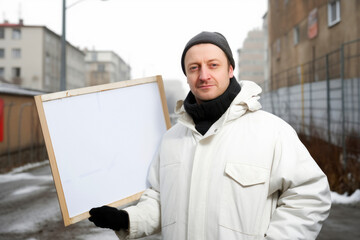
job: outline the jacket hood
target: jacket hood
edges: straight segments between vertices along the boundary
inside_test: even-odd
[[[261,109],[261,105],[259,101],[260,97],[259,95],[262,91],[261,87],[255,83],[247,80],[243,80],[239,82],[241,87],[241,91],[239,93],[235,98],[221,119],[225,116],[224,122],[226,122],[240,117],[248,111],[254,112]],[[182,122],[192,122],[192,118],[186,112],[183,104],[184,102],[183,100],[179,100],[176,105],[175,109],[175,113],[179,115],[179,120]]]

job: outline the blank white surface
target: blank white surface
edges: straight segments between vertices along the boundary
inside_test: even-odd
[[[44,110],[67,206],[70,218],[90,210],[91,208],[111,203],[145,190],[147,186],[146,180],[149,164],[155,155],[162,136],[167,131],[157,82],[127,87],[59,99],[43,102]]]

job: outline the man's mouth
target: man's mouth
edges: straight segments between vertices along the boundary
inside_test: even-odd
[[[213,87],[213,85],[201,85],[203,86],[199,86],[199,88],[204,89],[205,89]]]

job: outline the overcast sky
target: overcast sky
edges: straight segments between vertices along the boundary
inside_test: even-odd
[[[202,31],[217,31],[223,34],[227,38],[237,62],[237,49],[241,48],[248,31],[261,28],[263,17],[267,10],[267,0],[109,0],[105,1],[97,0],[80,0],[80,2],[67,9],[66,37],[71,44],[78,47],[99,50],[110,50],[115,52],[127,62],[132,68],[132,78],[157,75],[162,75],[164,79],[177,79],[186,81],[181,70],[180,59],[183,48],[190,38]],[[60,35],[62,31],[62,0],[0,0],[1,22],[5,19],[12,23],[17,23],[20,16],[24,21],[24,25],[42,25]],[[74,4],[79,0],[67,0],[67,6]]]

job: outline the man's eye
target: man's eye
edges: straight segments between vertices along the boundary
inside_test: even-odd
[[[217,67],[219,65],[215,63],[212,63],[211,66],[213,68]]]
[[[196,66],[191,66],[190,69],[192,71],[196,70],[198,67]]]

